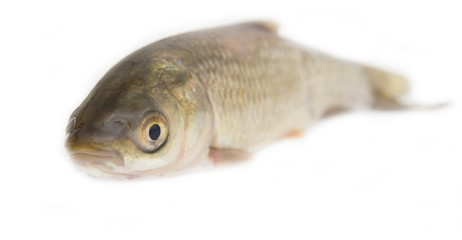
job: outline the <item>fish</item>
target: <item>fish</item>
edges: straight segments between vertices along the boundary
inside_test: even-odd
[[[271,22],[247,22],[237,24],[189,32],[159,40],[136,51],[124,58],[108,71],[96,85],[78,108],[72,113],[66,130],[67,136],[65,145],[70,157],[81,169],[93,176],[130,178],[145,176],[159,176],[180,172],[205,163],[212,163],[227,157],[250,154],[276,140],[302,132],[332,112],[359,109],[372,109],[384,106],[401,106],[399,98],[408,92],[408,81],[401,75],[363,64],[337,58],[278,36],[277,25]]]

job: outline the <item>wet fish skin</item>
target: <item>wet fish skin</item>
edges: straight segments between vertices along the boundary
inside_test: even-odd
[[[167,173],[193,165],[206,157],[210,149],[233,150],[250,152],[293,131],[302,131],[333,109],[348,109],[369,107],[378,102],[396,101],[407,89],[406,81],[402,77],[370,67],[337,59],[311,49],[306,48],[278,36],[273,23],[247,23],[187,33],[164,39],[149,45],[124,58],[102,78],[79,108],[72,115],[68,130],[69,136],[66,145],[73,159],[88,172],[94,175],[126,176]],[[143,123],[154,114],[165,119],[168,135],[163,143],[153,151],[146,143],[147,130]]]

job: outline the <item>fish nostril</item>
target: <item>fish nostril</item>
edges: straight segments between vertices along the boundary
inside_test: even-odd
[[[117,119],[111,120],[110,125],[111,130],[118,133],[122,131],[126,128],[128,128],[130,127],[130,123],[127,120],[118,118]]]
[[[118,120],[114,121],[113,120],[112,124],[114,128],[121,128],[125,125],[124,124],[122,121]]]

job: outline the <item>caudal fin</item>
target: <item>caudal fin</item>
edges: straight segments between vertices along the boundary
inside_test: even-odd
[[[375,98],[374,107],[382,107],[383,105],[394,104],[399,103],[399,98],[409,92],[409,84],[407,80],[403,77],[399,75],[374,68],[373,67],[365,66],[366,73],[369,79],[372,86]]]
[[[409,83],[406,78],[397,74],[385,71],[371,67],[365,66],[365,70],[367,74],[373,89],[375,98],[374,100],[373,107],[377,109],[382,109],[386,110],[390,109],[395,110],[430,110],[442,108],[448,105],[447,103],[429,104],[405,103],[399,98],[408,93],[409,89]]]

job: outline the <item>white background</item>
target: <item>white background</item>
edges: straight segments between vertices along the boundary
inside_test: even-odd
[[[1,127],[0,178],[0,239],[462,239],[462,162],[461,137],[462,131],[461,92],[462,20],[461,7],[454,1],[278,1],[223,1],[165,1],[158,1],[27,1],[1,2],[0,7],[0,92]],[[135,181],[114,181],[92,178],[77,170],[64,151],[64,130],[71,112],[76,108],[107,69],[129,53],[151,42],[170,35],[201,28],[258,19],[269,19],[279,23],[281,35],[340,57],[373,64],[403,73],[412,80],[411,100],[429,103],[449,101],[452,105],[438,111],[358,112],[332,117],[315,126],[302,138],[279,141],[257,152],[251,160],[237,165],[173,177]]]

